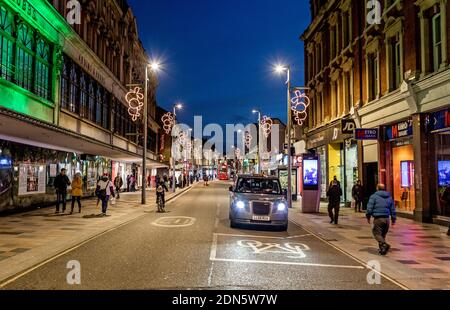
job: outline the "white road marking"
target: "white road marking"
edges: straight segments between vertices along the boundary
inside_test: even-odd
[[[192,217],[178,216],[174,216],[172,217],[166,217],[160,218],[150,224],[154,225],[152,226],[171,228],[175,228],[192,226],[195,223],[196,219]]]
[[[323,267],[333,268],[352,269],[358,269],[363,270],[366,268],[362,266],[353,266],[341,265],[321,264],[307,263],[293,262],[271,261],[254,260],[234,259],[229,259],[215,258],[210,260],[215,261],[226,262],[247,263],[267,264],[284,265],[293,265],[302,266]]]
[[[215,235],[221,236],[238,237],[258,238],[267,239],[289,239],[286,237],[276,237],[272,236],[256,235],[251,235],[235,234],[231,234],[215,233]],[[295,238],[297,237],[293,237],[291,238]]]

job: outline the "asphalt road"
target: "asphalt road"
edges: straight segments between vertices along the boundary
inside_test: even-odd
[[[382,277],[380,285],[368,285],[367,276],[370,270],[347,255],[335,249],[315,236],[291,223],[287,232],[263,231],[229,228],[228,209],[229,200],[227,183],[212,183],[210,187],[196,187],[167,204],[168,214],[149,213],[139,219],[84,244],[11,282],[3,289],[81,289],[85,290],[98,289],[175,289],[264,289],[273,290],[336,289],[340,290],[377,289],[400,289],[397,285]],[[67,284],[68,262],[76,260],[81,264],[80,285],[71,285]]]

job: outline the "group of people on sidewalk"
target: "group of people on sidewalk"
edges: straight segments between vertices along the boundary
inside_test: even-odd
[[[395,226],[396,220],[396,211],[394,202],[389,192],[385,191],[385,185],[384,184],[377,185],[377,190],[370,198],[367,206],[366,217],[369,224],[371,224],[372,216],[374,219],[372,232],[375,239],[378,242],[380,255],[386,255],[391,247],[386,241],[386,237],[389,231],[391,224]],[[331,221],[330,224],[338,224],[342,190],[340,183],[335,175],[327,191],[327,196],[329,200],[328,210]],[[352,194],[355,212],[362,212],[362,204],[364,196],[364,190],[360,181],[358,180],[357,184],[353,187]]]
[[[76,201],[78,208],[78,212],[81,213],[82,209],[81,199],[83,196],[83,182],[81,173],[76,173],[72,181],[71,182],[66,174],[67,170],[63,168],[55,179],[53,184],[56,191],[57,200],[56,203],[56,214],[60,214],[60,205],[62,205],[63,214],[66,210],[68,190],[68,187],[71,186],[71,210],[70,214],[73,214]],[[97,198],[97,207],[101,201],[102,207],[102,216],[106,216],[107,209],[111,198],[115,198],[117,192],[117,199],[120,199],[120,190],[123,185],[123,181],[121,177],[117,176],[114,181],[114,183],[111,182],[107,173],[105,173],[100,180],[98,180],[95,192]]]

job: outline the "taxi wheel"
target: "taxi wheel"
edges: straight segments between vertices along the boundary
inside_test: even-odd
[[[231,220],[230,221],[230,228],[236,228],[237,226],[235,222]]]

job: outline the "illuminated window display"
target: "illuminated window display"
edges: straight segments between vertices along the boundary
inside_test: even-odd
[[[415,208],[415,198],[414,175],[414,154],[413,145],[409,144],[408,145],[398,146],[392,146],[392,165],[393,187],[393,192],[395,204],[399,211],[413,212]]]

